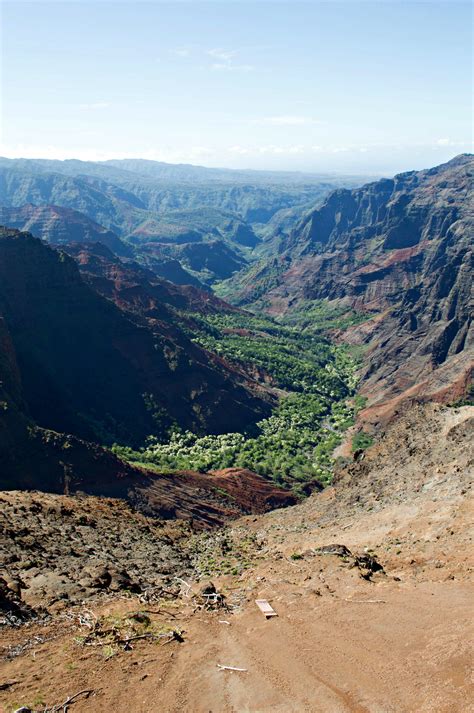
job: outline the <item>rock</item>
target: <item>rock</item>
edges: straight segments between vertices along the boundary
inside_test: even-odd
[[[139,623],[149,625],[151,621],[150,617],[144,612],[138,611],[130,616],[130,618],[138,622]]]
[[[352,552],[345,545],[335,544],[331,544],[329,545],[323,546],[313,549],[314,554],[319,555],[335,555],[341,557],[352,557]]]
[[[115,570],[110,570],[111,577],[111,581],[109,587],[111,591],[118,591],[127,590],[136,593],[140,593],[141,589],[140,584],[132,579],[126,570],[117,571]]]
[[[17,597],[21,599],[21,591],[23,587],[24,589],[24,584],[19,579],[16,579],[12,580],[7,580],[6,585]]]
[[[217,594],[217,590],[215,586],[212,582],[209,582],[205,584],[199,589],[199,595],[201,596],[205,596]]]
[[[8,585],[5,579],[0,576],[0,619],[3,619],[5,624],[6,623],[22,621],[26,621],[36,616],[37,612],[27,605],[22,602],[19,594],[15,593]]]
[[[86,569],[86,572],[90,574],[90,586],[97,589],[106,589],[110,584],[112,580],[112,577],[106,566],[97,566],[91,568]]]
[[[379,572],[377,571],[383,572],[384,570],[383,566],[380,564],[374,556],[367,554],[363,554],[361,555],[357,555],[355,559],[358,567],[369,571],[372,573]]]
[[[304,495],[308,496],[315,492],[321,492],[324,488],[321,482],[316,479],[313,479],[307,482],[306,482],[301,485],[301,491]]]

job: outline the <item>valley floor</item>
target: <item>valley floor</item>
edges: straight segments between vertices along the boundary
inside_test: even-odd
[[[0,710],[6,712],[26,703],[37,711],[61,702],[83,689],[93,689],[89,697],[81,696],[69,708],[75,713],[90,711],[185,713],[332,712],[406,713],[465,712],[474,710],[471,682],[474,608],[472,544],[473,407],[454,409],[432,406],[416,407],[387,430],[384,437],[358,462],[345,467],[334,486],[294,507],[236,521],[221,535],[203,535],[200,568],[226,596],[227,609],[208,610],[199,606],[202,582],[190,581],[192,592],[183,583],[180,597],[166,603],[141,605],[136,598],[117,597],[89,602],[82,611],[123,616],[142,607],[161,614],[149,614],[182,632],[184,641],[151,642],[137,639],[130,651],[117,651],[108,657],[101,646],[80,646],[75,639],[83,630],[78,621],[81,610],[65,610],[47,624],[3,630],[0,684],[18,681],[0,692]],[[249,566],[239,575],[223,574],[222,563],[235,552],[244,552]],[[254,604],[257,598],[267,598],[279,616],[267,621]],[[11,658],[12,646],[29,643],[22,654]],[[246,671],[220,670],[217,664],[242,668]]]

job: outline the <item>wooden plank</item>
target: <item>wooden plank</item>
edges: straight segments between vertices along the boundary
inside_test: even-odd
[[[278,615],[271,606],[267,600],[263,599],[259,599],[254,601],[260,610],[265,616],[267,618],[278,616]]]

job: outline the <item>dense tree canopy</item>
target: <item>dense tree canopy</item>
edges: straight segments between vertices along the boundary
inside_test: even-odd
[[[303,483],[314,480],[328,482],[331,476],[332,452],[340,440],[342,431],[353,421],[352,397],[356,383],[354,362],[343,348],[332,345],[314,330],[295,325],[287,325],[246,313],[233,313],[205,316],[195,315],[192,332],[193,339],[209,350],[222,356],[250,374],[268,382],[279,396],[279,402],[270,417],[258,422],[258,434],[232,433],[202,436],[174,429],[165,443],[151,434],[143,450],[136,452],[116,446],[115,450],[128,459],[157,467],[162,470],[191,468],[203,471],[236,466],[249,468],[280,483],[300,490]]]

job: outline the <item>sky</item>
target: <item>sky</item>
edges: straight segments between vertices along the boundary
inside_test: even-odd
[[[170,162],[242,168],[385,174],[437,165],[459,153],[472,150],[472,12],[470,2],[393,0],[363,1],[234,0],[175,2],[115,0],[36,2],[2,0],[1,11],[2,30],[0,155],[12,157],[101,159],[139,157]]]

